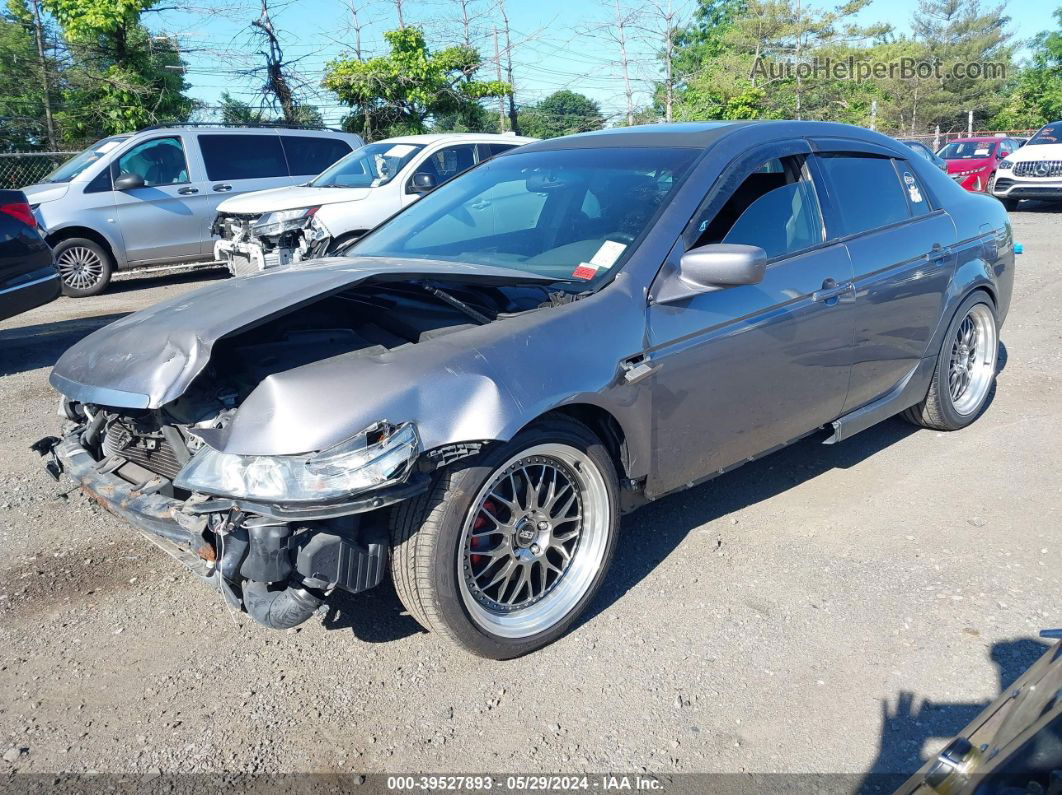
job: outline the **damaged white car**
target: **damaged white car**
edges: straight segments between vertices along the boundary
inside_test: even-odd
[[[491,157],[537,139],[493,134],[435,134],[397,137],[365,145],[340,160],[306,185],[259,191],[238,196],[221,203],[211,231],[216,238],[214,258],[226,263],[232,275],[240,276],[301,262],[311,258],[337,254],[371,229],[433,189]]]

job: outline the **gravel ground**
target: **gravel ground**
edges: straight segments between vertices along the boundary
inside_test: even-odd
[[[1037,629],[1061,623],[1059,451],[1062,447],[1062,279],[1058,279],[1059,208],[1037,207],[1013,215],[1017,240],[1025,244],[1004,341],[1007,361],[993,405],[974,427],[952,435],[918,430],[894,419],[834,447],[806,441],[694,490],[654,503],[626,519],[614,567],[589,614],[567,637],[537,654],[505,664],[476,659],[425,633],[403,612],[391,587],[337,599],[326,618],[285,634],[269,631],[225,609],[220,598],[121,522],[46,477],[28,445],[58,427],[48,368],[68,345],[111,319],[219,278],[217,272],[125,280],[101,297],[60,301],[0,324],[0,457],[0,771],[451,772],[910,772],[1040,655]]]

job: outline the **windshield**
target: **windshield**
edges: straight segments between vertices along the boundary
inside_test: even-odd
[[[315,187],[347,187],[364,188],[379,187],[390,182],[424,145],[418,144],[378,142],[361,147],[335,163],[308,184]]]
[[[938,152],[939,156],[947,160],[966,159],[982,159],[992,156],[997,146],[997,142],[954,142],[946,145]]]
[[[71,180],[105,155],[115,149],[123,142],[128,140],[130,136],[114,136],[100,140],[63,164],[46,176],[42,181],[46,183],[63,183]]]
[[[1062,142],[1062,121],[1047,124],[1040,130],[1028,141],[1026,145],[1053,144]]]
[[[442,260],[511,268],[569,283],[577,292],[602,281],[625,260],[632,244],[648,229],[696,157],[695,149],[603,148],[517,153],[494,159],[441,186],[359,241],[349,253],[353,255]]]

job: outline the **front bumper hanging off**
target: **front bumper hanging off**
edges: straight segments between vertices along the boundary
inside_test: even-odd
[[[118,476],[125,459],[112,457],[97,461],[82,442],[80,429],[60,439],[48,436],[32,448],[48,459],[49,474],[68,476],[83,493],[106,510],[128,522],[152,542],[220,591],[231,604],[249,613],[258,622],[280,630],[306,621],[336,587],[354,594],[379,585],[385,572],[388,549],[386,531],[379,522],[366,521],[366,514],[419,493],[427,487],[427,478],[415,478],[400,486],[341,504],[296,510],[279,506],[257,506],[209,497],[177,499],[169,481],[161,477],[136,485]]]

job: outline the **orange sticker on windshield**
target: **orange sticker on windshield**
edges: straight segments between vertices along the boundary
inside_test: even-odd
[[[587,263],[582,263],[572,272],[572,278],[584,280],[591,280],[597,275],[597,268]]]

